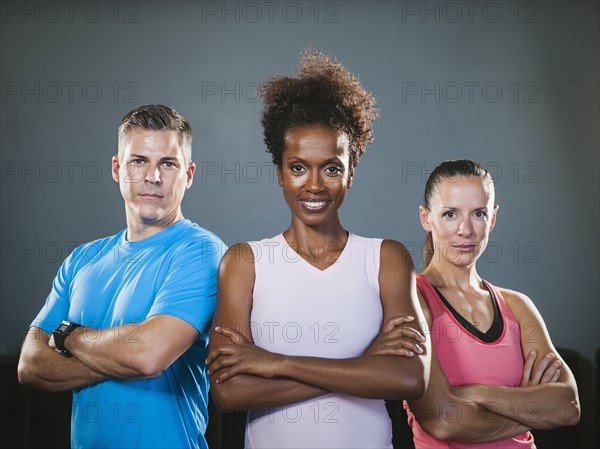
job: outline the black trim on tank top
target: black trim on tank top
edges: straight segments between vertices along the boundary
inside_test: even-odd
[[[498,305],[496,296],[486,281],[484,279],[483,282],[490,295],[493,307],[494,317],[490,327],[484,334],[458,312],[451,305],[438,289],[438,288],[432,285],[439,297],[458,322],[462,325],[465,330],[486,343],[492,343],[499,339],[502,334],[504,327],[504,323]]]

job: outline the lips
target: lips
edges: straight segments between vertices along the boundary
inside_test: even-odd
[[[462,251],[469,251],[473,250],[476,246],[475,244],[463,244],[459,245],[453,245],[457,250]]]
[[[163,196],[157,193],[143,193],[139,195],[145,198],[156,198],[158,199],[163,197]]]
[[[324,200],[304,199],[300,200],[300,201],[304,209],[310,212],[318,212],[326,208],[329,202],[329,201]]]

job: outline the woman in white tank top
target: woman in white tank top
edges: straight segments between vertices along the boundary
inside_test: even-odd
[[[265,106],[262,118],[265,142],[276,166],[278,180],[291,213],[291,227],[273,238],[232,246],[224,257],[219,272],[218,300],[208,361],[213,396],[222,411],[249,410],[246,438],[247,448],[391,448],[391,425],[383,399],[417,399],[424,393],[429,373],[429,343],[424,341],[424,318],[418,304],[412,260],[404,246],[396,241],[364,238],[345,231],[338,213],[354,175],[355,165],[372,139],[371,123],[377,114],[374,98],[361,87],[356,77],[340,64],[317,51],[306,52],[297,77],[273,77],[259,89]]]

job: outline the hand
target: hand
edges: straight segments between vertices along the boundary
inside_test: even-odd
[[[560,377],[560,371],[561,361],[557,359],[554,353],[550,352],[544,357],[543,357],[535,371],[532,373],[537,356],[537,352],[533,349],[528,355],[524,365],[522,379],[520,385],[523,387],[535,385],[556,382]]]
[[[208,373],[215,379],[216,383],[222,383],[231,378],[239,374],[249,374],[265,378],[273,378],[277,376],[277,368],[284,358],[280,354],[275,354],[258,347],[248,340],[244,335],[237,331],[226,327],[215,327],[214,332],[222,335],[228,338],[233,344],[227,344],[212,350],[208,355],[206,362],[208,369]]]
[[[48,342],[48,346],[53,349],[56,350],[57,348],[54,339],[53,335],[52,334]]]
[[[415,329],[404,324],[415,320],[413,316],[398,316],[387,320],[384,324],[382,329],[378,335],[366,350],[364,355],[395,355],[413,357],[416,353],[421,354],[425,351],[417,342],[424,342],[425,338]]]

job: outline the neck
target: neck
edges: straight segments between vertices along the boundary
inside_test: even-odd
[[[319,226],[312,227],[293,220],[291,225],[283,234],[286,240],[291,244],[298,253],[316,255],[323,252],[341,251],[347,242],[348,232],[344,229],[338,217],[338,219]]]
[[[457,266],[444,261],[436,261],[433,259],[427,267],[420,273],[427,278],[432,284],[439,288],[452,288],[460,290],[464,290],[478,288],[481,284],[481,279],[477,272],[475,263],[465,266]]]
[[[168,219],[157,221],[146,221],[142,219],[131,219],[128,215],[127,220],[127,236],[126,234],[127,241],[133,242],[143,240],[148,238],[166,229],[184,218],[180,210],[178,213]]]

